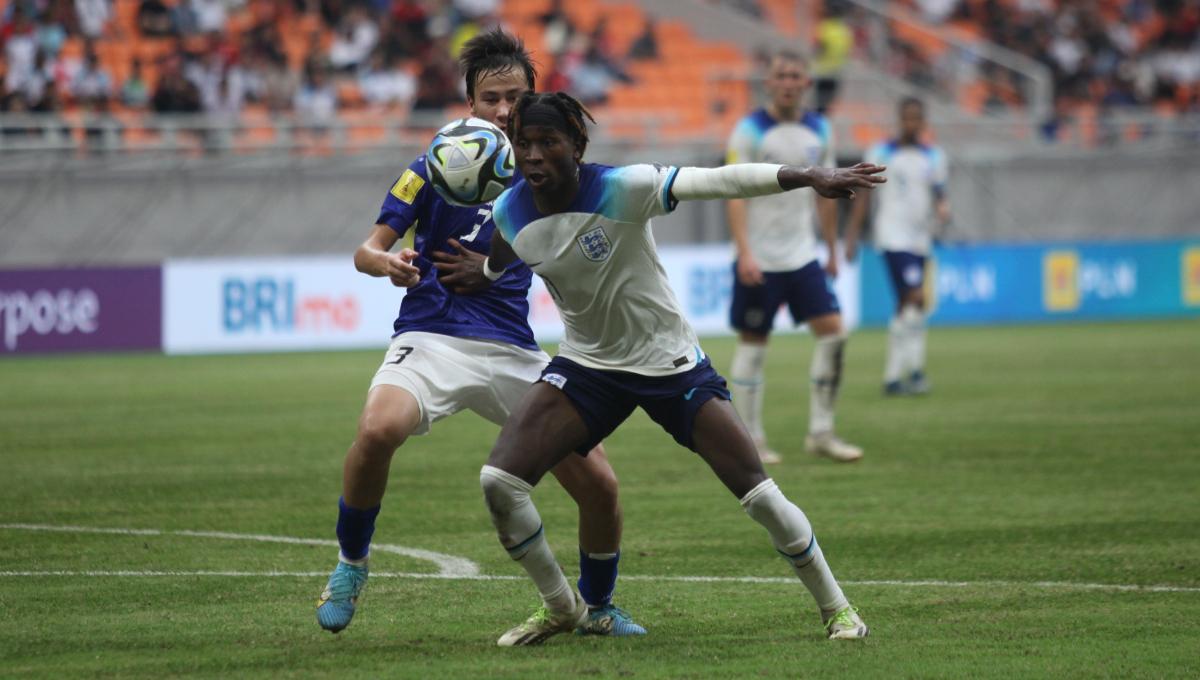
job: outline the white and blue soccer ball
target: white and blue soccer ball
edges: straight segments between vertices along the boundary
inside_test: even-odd
[[[504,132],[490,122],[477,118],[464,118],[452,121],[437,132],[429,146],[426,155],[426,163],[433,188],[449,203],[460,206],[474,206],[493,201],[508,185],[513,176],[515,167],[511,146]]]

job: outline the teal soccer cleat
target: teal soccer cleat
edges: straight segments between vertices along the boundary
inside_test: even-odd
[[[604,606],[589,610],[586,620],[575,631],[580,635],[603,635],[617,637],[646,635],[646,629],[632,620],[631,616],[626,611],[612,604],[608,604]]]
[[[357,602],[366,583],[369,571],[367,565],[357,566],[340,562],[330,576],[327,586],[318,600],[316,612],[318,622],[322,628],[333,633],[338,633],[349,625],[354,615]]]

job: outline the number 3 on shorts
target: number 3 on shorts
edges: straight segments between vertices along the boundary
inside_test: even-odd
[[[401,346],[396,348],[396,355],[394,359],[385,363],[396,365],[404,361],[414,350],[414,348],[409,346]]]

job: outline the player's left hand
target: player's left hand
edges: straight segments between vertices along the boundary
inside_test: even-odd
[[[839,269],[836,254],[831,252],[824,267],[827,276],[831,279],[836,279],[839,273]]]
[[[453,253],[436,251],[431,255],[437,267],[439,283],[455,294],[471,294],[481,292],[489,288],[492,282],[482,273],[486,256],[466,248],[457,239],[448,239],[447,244],[454,249]]]
[[[881,174],[887,167],[863,162],[848,168],[811,168],[815,172],[811,186],[818,194],[826,198],[854,198],[856,189],[871,190],[876,185],[887,181]]]

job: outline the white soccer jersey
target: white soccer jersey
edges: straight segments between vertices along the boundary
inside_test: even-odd
[[[881,250],[929,254],[932,242],[932,229],[935,223],[935,192],[944,191],[947,178],[946,156],[940,148],[926,145],[899,145],[895,140],[873,146],[865,156],[865,161],[888,166],[888,182],[875,188],[876,209],[874,221],[874,242]]]
[[[751,252],[762,270],[771,272],[796,270],[816,259],[815,212],[816,193],[810,191],[793,191],[747,199],[747,232]],[[815,166],[834,167],[832,128],[825,117],[815,112],[806,112],[799,121],[780,121],[771,117],[765,109],[759,109],[741,120],[731,134],[727,148],[726,163],[766,162],[805,167]]]
[[[580,165],[579,192],[565,212],[545,216],[537,210],[530,187],[522,180],[503,193],[494,203],[493,218],[499,231],[525,263],[543,278],[566,326],[559,354],[586,367],[656,376],[684,373],[703,359],[695,333],[685,319],[659,259],[649,223],[650,218],[670,212],[674,207],[669,191],[678,168],[642,165],[615,168],[593,164]]]

